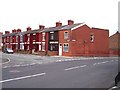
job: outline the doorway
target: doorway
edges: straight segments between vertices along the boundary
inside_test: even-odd
[[[60,42],[59,47],[59,56],[62,56],[62,44]]]

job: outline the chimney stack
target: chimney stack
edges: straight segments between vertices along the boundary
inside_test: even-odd
[[[10,34],[10,32],[9,31],[5,31],[5,34]]]
[[[43,25],[39,25],[39,29],[42,30],[46,27]]]
[[[56,22],[56,27],[62,26],[62,23],[60,22]]]
[[[31,28],[29,27],[28,26],[27,31],[31,31]]]
[[[74,24],[74,21],[72,20],[68,20],[68,25],[70,25]]]
[[[17,32],[21,32],[21,29],[17,29]]]
[[[13,32],[11,33],[14,33],[18,30],[15,29],[11,31]]]

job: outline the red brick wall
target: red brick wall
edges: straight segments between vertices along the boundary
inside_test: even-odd
[[[87,26],[88,25],[84,25],[82,26],[77,28],[73,30],[69,30],[59,31],[59,43],[62,43],[62,45],[65,43],[69,43],[69,52],[63,52],[63,56],[82,56],[80,55],[87,56],[92,56],[107,55],[109,50],[108,47],[109,43],[108,38],[109,40],[109,34],[108,30],[96,29],[92,29]],[[64,38],[64,32],[67,31],[69,32],[69,37],[68,41],[65,41]],[[91,34],[94,34],[94,42],[91,42],[90,37]]]
[[[120,33],[116,32],[118,33],[116,33],[113,35],[109,37],[109,51],[110,55],[119,55],[120,57]]]
[[[93,28],[91,32],[93,32],[95,36],[95,39],[94,46],[91,46],[92,48],[91,47],[90,52],[97,55],[97,54],[100,55],[108,55],[109,53],[109,31],[104,29],[101,29]],[[92,45],[92,43],[90,44]]]
[[[70,56],[71,54],[71,46],[69,41],[67,41],[71,39],[70,38],[71,33],[70,35],[71,31],[69,30],[63,30],[59,31],[59,43],[63,44],[62,45],[62,55],[65,56]],[[68,43],[69,45],[69,52],[63,52],[63,47],[64,43]],[[64,37],[64,32],[68,32],[68,40],[65,40]]]

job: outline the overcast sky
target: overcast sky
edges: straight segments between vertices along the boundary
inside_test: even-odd
[[[67,20],[70,19],[74,20],[75,23],[79,23],[84,22],[89,26],[92,27],[109,29],[110,35],[114,34],[118,29],[118,1],[120,0],[1,0],[0,3],[0,31],[4,32],[5,30],[12,31],[12,29],[17,29],[19,28],[23,30],[24,32],[29,25],[32,29],[37,29],[40,23],[41,24],[46,26],[44,27],[50,27],[55,26],[55,22],[59,21],[62,22],[63,25],[67,24]]]

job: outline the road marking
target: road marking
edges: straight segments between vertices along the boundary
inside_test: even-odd
[[[83,66],[78,66],[65,69],[63,70],[67,70],[65,71],[70,70],[71,70],[83,67],[86,67],[88,65],[81,65]]]
[[[4,63],[1,64],[6,64],[10,62],[10,59],[9,58],[5,58],[9,60],[8,61]]]
[[[9,72],[13,73],[17,73],[21,71],[17,70],[10,70]]]
[[[93,65],[103,64],[106,63],[115,61],[117,60],[110,60],[112,61],[107,61],[95,63]]]
[[[2,68],[10,68],[12,66],[5,66]]]
[[[11,79],[0,81],[0,83],[3,83],[12,81],[24,79],[35,77],[47,74],[45,73],[42,73],[38,74],[27,76],[20,77]]]

